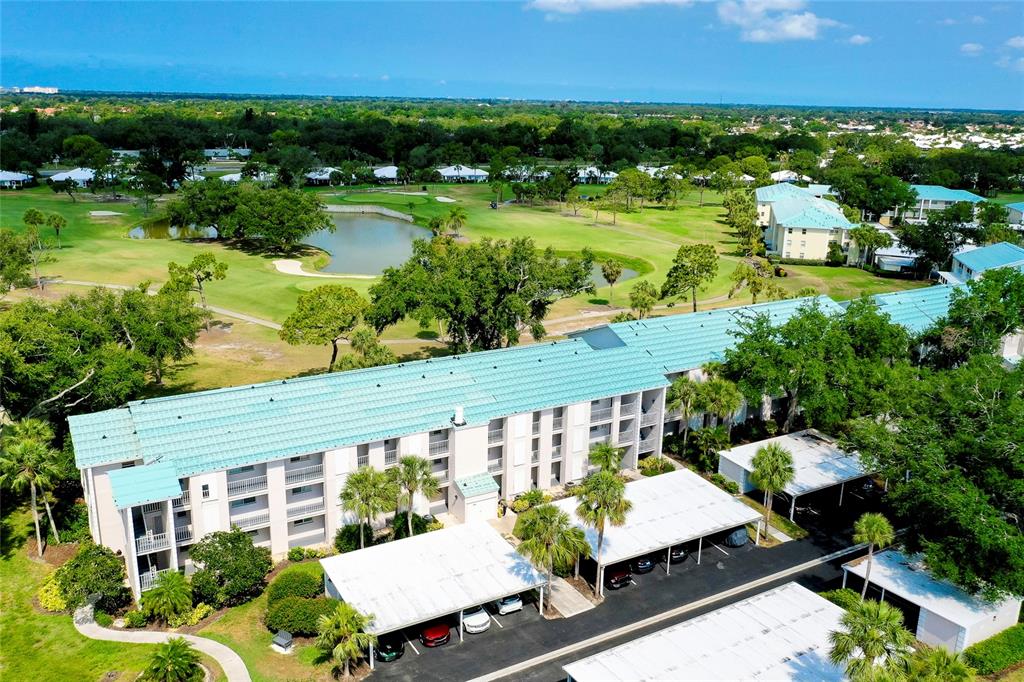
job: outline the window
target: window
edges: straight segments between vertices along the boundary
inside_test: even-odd
[[[176,513],[176,518],[185,518],[188,512],[182,511],[180,511]]]
[[[132,462],[124,462],[120,465],[122,469],[131,468],[135,466],[135,461],[130,461]]]
[[[306,518],[297,520],[293,522],[293,527],[298,527],[312,524],[314,522],[314,518],[310,517],[311,518]]]
[[[251,504],[255,504],[257,498],[253,497],[249,497],[236,500],[230,501],[230,508],[235,509],[243,507]]]
[[[805,247],[806,247],[806,241],[801,240],[800,245],[802,248]]]
[[[806,229],[802,229],[801,233],[802,235],[806,235],[807,234],[807,230]]]
[[[236,474],[249,472],[254,471],[255,467],[251,465],[248,465],[236,468],[229,469],[228,474]]]
[[[307,461],[310,459],[310,455],[306,454],[307,455],[302,455],[289,458],[289,462],[294,463]]]
[[[206,499],[210,497],[210,486],[207,484],[203,484],[201,490],[202,494],[202,498]]]
[[[787,231],[788,234],[792,234],[793,233],[793,229],[792,228],[788,228]]]
[[[292,489],[291,491],[293,495],[299,495],[307,493],[312,492],[314,486],[310,485],[303,485]]]
[[[803,252],[802,251],[799,255],[800,260],[805,258],[805,253]]]

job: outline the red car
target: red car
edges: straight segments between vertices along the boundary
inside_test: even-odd
[[[450,626],[444,622],[439,621],[430,623],[423,627],[419,638],[422,644],[426,647],[437,647],[446,644],[450,639]]]

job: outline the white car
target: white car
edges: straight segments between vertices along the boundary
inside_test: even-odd
[[[503,616],[523,609],[523,604],[519,595],[510,595],[512,596],[505,597],[497,601],[493,602],[494,607],[498,614]]]
[[[463,610],[462,619],[464,629],[468,632],[474,634],[485,632],[489,629],[491,619],[487,611],[481,605]]]

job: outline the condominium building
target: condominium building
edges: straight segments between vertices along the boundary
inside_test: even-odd
[[[826,260],[830,243],[837,243],[845,251],[850,244],[849,232],[854,226],[845,216],[838,204],[815,195],[814,191],[785,183],[755,189],[759,225],[765,229],[764,237],[769,251],[784,258],[807,260]]]
[[[888,225],[897,215],[903,220],[910,222],[925,222],[929,213],[943,210],[961,202],[966,202],[976,205],[985,199],[967,190],[951,189],[943,186],[933,185],[910,185],[917,195],[915,203],[905,208],[891,210],[882,215],[881,222]]]
[[[635,467],[640,459],[661,452],[663,434],[679,431],[679,413],[665,413],[666,390],[673,378],[682,374],[700,377],[704,363],[722,360],[743,317],[763,313],[777,323],[787,320],[808,298],[601,326],[573,334],[569,340],[131,402],[122,408],[68,418],[94,540],[124,555],[135,595],[151,587],[161,570],[191,570],[189,547],[205,534],[238,526],[280,558],[292,547],[328,545],[339,526],[353,521],[340,509],[339,494],[347,475],[363,465],[387,470],[407,454],[427,458],[442,487],[436,497],[416,501],[418,512],[463,514],[467,504],[453,504],[460,492],[483,489],[481,475],[490,474],[502,498],[582,479],[591,470],[588,453],[596,443],[609,442],[623,449],[623,467]],[[830,298],[818,297],[819,304],[833,313],[841,309]]]

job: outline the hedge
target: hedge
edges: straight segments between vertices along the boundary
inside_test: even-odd
[[[267,590],[268,607],[285,598],[294,597],[309,599],[321,596],[324,591],[323,580],[310,573],[297,571],[284,572],[272,582]]]
[[[731,494],[735,495],[739,493],[739,488],[738,484],[720,473],[714,473],[710,475],[709,479],[714,485]]]
[[[969,647],[963,652],[964,660],[981,675],[992,674],[1024,661],[1024,624],[1019,623],[997,635]]]
[[[285,630],[293,635],[304,636],[316,636],[318,621],[321,615],[331,615],[340,603],[336,600],[324,597],[313,599],[306,599],[299,597],[286,597],[281,599],[269,608],[265,621],[267,628],[273,631]]]
[[[843,588],[820,593],[820,596],[842,608],[848,610],[859,604],[861,600],[859,594],[849,588]]]

